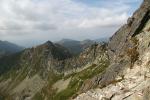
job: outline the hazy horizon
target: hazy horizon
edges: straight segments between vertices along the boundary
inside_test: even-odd
[[[0,12],[1,10],[0,19],[0,40],[7,41],[26,47],[35,45],[43,43],[49,40],[55,42],[53,41],[58,41],[64,38],[66,39],[81,40],[89,39],[93,40],[101,38],[108,38],[112,36],[118,28],[122,26],[132,14],[139,6],[141,4],[142,0],[114,0],[116,1],[110,0],[91,0],[81,0],[41,0],[43,1],[37,0],[1,0],[0,3]]]
[[[59,40],[55,41],[48,40],[42,41],[35,41],[37,40],[33,41],[28,41],[28,43],[27,41],[28,45],[24,45],[26,44],[22,45],[11,41],[4,40],[0,40],[1,41],[5,42],[9,42],[17,45],[25,48],[29,48],[40,45],[47,42],[48,41],[50,41],[54,43],[57,43],[63,40],[68,40],[77,41],[81,41],[88,40],[95,41],[102,40],[102,42],[108,41],[109,37],[104,37],[104,38],[90,39],[86,39],[80,40],[67,38],[63,38]],[[32,44],[29,44],[30,43]]]

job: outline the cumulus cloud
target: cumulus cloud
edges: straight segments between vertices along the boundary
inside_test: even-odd
[[[28,39],[29,35],[32,39],[39,40],[39,36],[40,38],[44,33],[43,40],[49,39],[56,40],[56,33],[58,38],[73,38],[75,34],[78,40],[79,39],[84,39],[86,33],[90,37],[86,37],[86,38],[90,38],[94,33],[95,39],[99,34],[99,37],[104,37],[101,35],[108,34],[109,37],[119,26],[126,22],[127,18],[129,17],[129,13],[128,13],[132,7],[130,6],[134,3],[139,3],[139,0],[93,0],[93,4],[89,3],[85,0],[82,0],[85,2],[81,2],[81,0],[1,0],[0,3],[0,39],[7,39],[16,42],[18,37],[22,38],[22,40]],[[103,28],[107,30],[104,32]]]

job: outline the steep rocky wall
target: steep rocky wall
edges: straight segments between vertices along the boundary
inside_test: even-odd
[[[112,82],[119,73],[121,75],[123,70],[128,66],[130,66],[131,62],[131,60],[127,55],[127,50],[131,48],[131,49],[135,47],[135,45],[133,41],[131,40],[134,38],[136,38],[136,35],[140,34],[142,30],[146,24],[146,23],[150,18],[150,0],[144,0],[144,1],[139,9],[134,13],[132,17],[128,19],[127,24],[126,24],[117,31],[112,37],[109,42],[108,47],[108,54],[110,58],[111,64],[107,70],[106,73],[99,77],[99,85],[102,87]]]
[[[124,67],[124,69],[120,72],[122,72],[122,76],[118,74],[115,78],[113,82],[112,80],[111,83],[102,88],[98,88],[87,92],[82,94],[75,99],[76,100],[85,100],[86,97],[86,100],[150,100],[150,18],[145,24],[143,28],[139,33],[134,36],[138,41],[137,42],[137,52],[139,53],[137,61],[136,61],[132,67],[132,68],[129,66]]]
[[[119,29],[110,39],[109,43],[108,44],[108,53],[110,61],[110,65],[104,73],[94,77],[91,81],[93,87],[99,85],[100,88],[102,88],[114,82],[115,79],[118,75],[123,77],[123,71],[128,67],[132,67],[138,58],[140,52],[139,51],[137,46],[138,46],[137,40],[138,42],[137,35],[142,34],[143,29],[147,23],[150,18],[150,0],[144,0],[144,1],[140,7],[133,15],[133,16],[128,19],[127,24],[126,24]],[[89,89],[90,88],[85,87],[85,89]],[[87,90],[83,90],[85,91]]]
[[[129,42],[130,38],[135,36],[136,35],[140,33],[140,32],[143,28],[145,24],[150,18],[150,0],[145,0],[145,2],[143,2],[140,8],[134,13],[132,17],[128,19],[127,24],[126,24],[119,29],[111,38],[108,44],[109,54],[110,57],[112,61],[117,59],[116,55],[117,56],[119,56],[123,51],[124,53],[125,48],[128,47]]]

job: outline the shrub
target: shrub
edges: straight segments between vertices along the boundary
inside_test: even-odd
[[[130,57],[131,66],[130,67],[132,68],[134,64],[139,58],[139,52],[137,50],[139,43],[137,38],[136,37],[132,37],[131,40],[134,45],[134,46],[128,49],[127,48],[127,53],[128,57]]]
[[[150,26],[146,31],[150,32]]]
[[[139,44],[139,40],[135,37],[132,37],[131,39],[132,43],[136,46]]]

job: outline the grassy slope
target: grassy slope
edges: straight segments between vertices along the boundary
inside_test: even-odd
[[[32,99],[35,100],[44,100],[45,96],[46,98],[47,96],[48,100],[66,100],[72,97],[76,97],[77,94],[79,90],[84,82],[85,81],[92,78],[93,77],[101,73],[108,67],[109,63],[110,62],[104,61],[103,61],[98,65],[94,64],[89,67],[86,69],[80,72],[71,74],[67,76],[63,77],[64,76],[59,76],[53,75],[53,78],[51,78],[52,80],[51,80],[49,85],[47,87],[43,88],[43,89],[40,93],[36,94],[34,98]],[[52,85],[58,80],[63,78],[63,79],[67,80],[66,79],[70,78],[71,76],[71,80],[67,88],[58,93],[55,92],[57,91],[52,89]],[[53,80],[54,78],[56,80]]]
[[[71,76],[72,78],[72,79],[67,89],[66,89],[55,95],[54,100],[64,100],[68,99],[73,96],[74,96],[78,95],[76,94],[79,90],[83,83],[85,81],[99,74],[105,70],[105,69],[108,65],[108,63],[104,62],[99,65],[96,65],[94,64],[88,68],[82,71]]]

